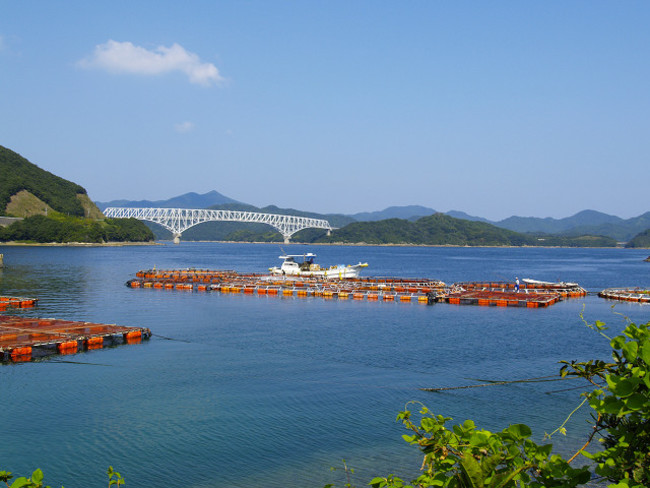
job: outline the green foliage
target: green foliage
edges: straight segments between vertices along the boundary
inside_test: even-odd
[[[587,467],[573,468],[561,457],[552,453],[552,444],[538,444],[530,439],[532,433],[529,427],[523,424],[514,424],[497,433],[477,428],[473,421],[468,420],[449,429],[446,424],[451,418],[433,414],[425,407],[421,407],[419,423],[412,420],[412,412],[408,410],[399,413],[398,418],[413,434],[402,436],[409,444],[417,446],[424,455],[420,476],[407,485],[403,480],[393,475],[385,477],[375,477],[369,484],[374,487],[404,487],[408,486],[429,487],[437,486],[454,488],[549,487],[574,487],[587,482],[591,476]]]
[[[113,467],[109,466],[107,473],[109,481],[108,486],[110,488],[110,487],[115,485],[119,488],[119,486],[125,484],[125,482],[122,476],[119,472],[114,471]]]
[[[16,222],[5,228],[0,227],[0,241],[28,241],[42,243],[54,242],[58,243],[75,242],[91,243],[114,242],[146,242],[154,239],[153,233],[141,222],[135,219],[107,219],[103,222],[75,217],[60,215],[47,216],[40,215],[32,216]]]
[[[538,241],[536,245],[540,246],[553,247],[617,247],[617,242],[614,238],[600,235],[580,235],[576,236],[558,235],[530,235]]]
[[[318,237],[314,242],[332,242],[382,244],[449,245],[458,246],[553,246],[576,247],[615,247],[617,242],[613,239],[600,236],[580,236],[576,237],[522,234],[483,222],[459,219],[440,213],[414,220],[392,219],[370,222],[355,222],[333,232],[331,236]]]
[[[283,238],[281,234],[267,226],[268,231],[263,233],[254,232],[250,230],[242,229],[228,234],[224,239],[225,241],[244,242],[283,242]]]
[[[32,474],[31,478],[20,477],[15,479],[11,485],[9,482],[13,477],[12,473],[7,471],[0,471],[0,481],[5,483],[8,488],[51,488],[48,486],[43,486],[44,475],[40,469],[36,469]],[[114,470],[110,465],[107,471],[108,479],[108,487],[116,486],[118,488],[125,483],[124,479],[120,473]]]
[[[528,246],[550,245],[534,236],[525,235],[482,222],[459,219],[440,213],[421,218],[413,222],[401,219],[390,219],[372,222],[355,222],[333,232],[331,236],[320,237],[317,242],[334,242],[380,244],[452,245],[459,246]]]
[[[610,481],[622,486],[638,488],[650,486],[650,322],[639,325],[630,322],[621,334],[610,340],[612,351],[612,362],[607,363],[593,360],[585,362],[565,362],[561,374],[584,377],[596,387],[592,391],[584,394],[594,412],[594,430],[592,436],[600,435],[603,449],[593,453],[583,452],[585,456],[593,460],[596,464],[595,472]],[[592,327],[605,337],[606,327],[602,322],[598,322]]]
[[[588,380],[594,388],[583,393],[584,399],[581,405],[586,404],[592,409],[593,427],[586,444],[568,460],[552,452],[552,444],[539,444],[532,441],[530,428],[522,424],[514,424],[497,433],[480,429],[470,420],[450,428],[446,425],[451,418],[433,414],[425,407],[420,408],[419,422],[414,421],[410,410],[401,411],[397,417],[411,433],[403,438],[410,444],[418,447],[424,457],[421,466],[421,474],[409,484],[394,475],[376,477],[368,483],[375,488],[430,487],[471,488],[509,488],[574,487],[590,483],[594,477],[610,481],[609,488],[641,488],[650,486],[650,322],[639,325],[629,323],[620,335],[610,339],[606,334],[607,329],[603,321],[587,325],[609,341],[612,351],[612,361],[592,360],[584,362],[565,362],[560,371],[561,376],[575,376]],[[591,465],[575,468],[570,464],[580,453],[591,461]],[[601,447],[593,452],[587,449],[598,435]]]
[[[11,472],[4,471],[0,471],[0,481],[4,482],[8,488],[51,488],[48,486],[43,486],[43,479],[44,479],[42,471],[40,469],[36,469],[32,474],[31,478],[22,477],[16,478],[10,485],[9,482],[13,477]]]
[[[104,227],[105,235],[102,240],[109,242],[146,242],[153,241],[155,237],[152,231],[142,222],[134,218],[122,219],[111,219],[107,218],[104,222]]]
[[[50,173],[33,164],[18,154],[0,145],[0,215],[3,215],[11,197],[23,189],[34,195],[54,209],[62,213],[77,216],[84,216],[84,210],[80,202],[76,197],[77,194],[86,194],[86,190],[80,186]]]
[[[634,237],[626,244],[625,248],[650,248],[650,229],[648,229],[638,234]]]

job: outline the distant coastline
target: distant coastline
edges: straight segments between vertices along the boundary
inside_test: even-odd
[[[334,243],[304,242],[292,242],[285,244],[280,241],[275,242],[257,241],[239,241],[217,240],[194,240],[190,241],[181,241],[181,245],[185,242],[210,243],[243,244],[259,244],[283,246],[292,245],[315,246],[356,246],[379,247],[416,247],[439,248],[513,248],[548,249],[629,249],[622,246],[612,247],[598,247],[554,246],[533,246],[527,245],[517,246],[511,245],[493,246],[441,244],[442,245],[428,244],[421,244],[401,243],[397,244],[391,243],[374,244],[370,243],[354,243],[338,242]],[[172,240],[161,240],[156,242],[174,243]]]
[[[95,243],[71,242],[59,243],[55,242],[49,243],[34,243],[10,241],[8,242],[0,242],[0,247],[4,246],[21,247],[19,246],[32,247],[110,247],[133,246],[145,246],[166,245],[157,241],[147,242],[117,242]]]

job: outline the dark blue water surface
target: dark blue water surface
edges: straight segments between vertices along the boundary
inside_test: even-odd
[[[564,301],[545,309],[508,308],[287,298],[126,288],[123,284],[140,269],[210,268],[259,273],[280,262],[278,245],[202,243],[183,243],[178,245],[82,248],[62,247],[0,247],[6,266],[0,273],[0,294],[35,297],[41,301],[35,309],[15,310],[14,314],[149,327],[155,336],[145,343],[58,357],[38,362],[0,366],[1,423],[0,468],[24,475],[41,466],[50,485],[71,488],[103,485],[109,464],[124,474],[128,487],[172,486],[197,487],[319,487],[329,482],[343,483],[342,461],[355,468],[354,483],[362,487],[372,476],[395,473],[407,478],[416,474],[422,458],[400,438],[404,428],[394,421],[397,413],[412,399],[460,422],[469,417],[487,429],[501,429],[516,421],[530,424],[538,438],[558,427],[580,400],[572,382],[524,383],[427,394],[418,388],[475,384],[470,378],[500,380],[556,375],[560,359],[608,358],[608,342],[582,324],[581,310],[588,321],[603,320],[616,332],[625,326],[625,317],[637,322],[650,320],[649,306],[609,302],[594,296]],[[365,275],[436,278],[446,281],[534,279],[576,281],[591,292],[614,286],[650,286],[650,264],[643,262],[648,250],[600,249],[530,249],[325,246],[317,248],[294,245],[284,247],[290,253],[316,252],[322,265],[369,262]],[[583,443],[588,431],[587,412],[574,416],[566,437],[553,437],[558,452],[568,452]]]

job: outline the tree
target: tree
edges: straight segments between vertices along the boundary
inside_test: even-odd
[[[477,428],[473,421],[469,420],[450,429],[446,425],[452,418],[436,415],[422,405],[418,422],[414,421],[412,412],[407,409],[396,417],[411,433],[403,438],[409,443],[418,447],[424,455],[421,467],[422,474],[409,484],[394,475],[373,478],[369,484],[376,488],[428,487],[473,488],[576,487],[597,479],[609,481],[610,488],[642,488],[650,485],[650,322],[639,325],[629,323],[620,335],[610,339],[605,333],[605,323],[586,324],[609,341],[612,351],[612,361],[565,362],[560,371],[561,377],[574,376],[588,380],[594,388],[583,393],[582,405],[588,405],[592,410],[593,427],[586,444],[568,460],[552,452],[552,444],[538,444],[532,441],[530,428],[523,424],[511,425],[497,433]],[[581,454],[592,461],[592,465],[575,468],[569,464]],[[591,453],[590,445],[598,437],[603,448]]]

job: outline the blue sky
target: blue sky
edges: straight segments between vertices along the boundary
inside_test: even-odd
[[[394,205],[420,204],[440,211],[457,210],[496,220],[513,215],[562,218],[588,208],[628,218],[650,210],[647,197],[650,163],[650,3],[637,1],[515,1],[473,2],[353,0],[339,1],[68,1],[64,2],[0,0],[0,144],[16,151],[44,169],[84,186],[93,200],[167,198],[188,192],[218,191],[234,199],[260,206],[271,204],[324,213],[349,213],[378,210]]]

